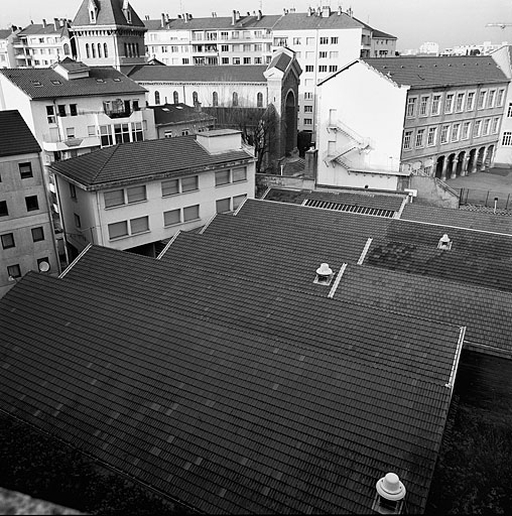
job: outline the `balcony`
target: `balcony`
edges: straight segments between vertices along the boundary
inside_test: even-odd
[[[43,146],[44,150],[49,152],[66,151],[75,148],[79,148],[100,147],[101,141],[99,136],[76,137],[72,138],[63,138],[59,135],[54,133],[43,133]]]

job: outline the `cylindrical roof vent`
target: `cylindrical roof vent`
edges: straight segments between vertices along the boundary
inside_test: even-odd
[[[374,506],[375,511],[381,514],[400,514],[402,510],[403,500],[406,494],[406,490],[404,485],[395,473],[389,472],[376,483],[377,494]]]

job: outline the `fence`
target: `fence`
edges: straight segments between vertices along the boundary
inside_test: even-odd
[[[466,205],[479,206],[502,210],[512,210],[512,203],[511,194],[497,191],[461,188],[459,197],[460,201],[460,206],[468,206]]]

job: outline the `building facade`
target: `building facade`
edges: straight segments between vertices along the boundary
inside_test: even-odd
[[[124,250],[128,249],[155,256],[162,247],[161,242],[169,240],[178,230],[189,230],[204,225],[216,213],[233,211],[247,198],[254,198],[255,170],[253,155],[242,144],[239,131],[216,130],[194,135],[128,144],[100,150],[77,158],[53,164],[52,169],[57,178],[59,200],[66,241],[72,258],[90,243]]]
[[[50,213],[47,192],[45,186],[39,145],[17,110],[0,111],[0,131],[3,135],[0,144],[0,298],[26,273],[31,270],[52,274],[59,274],[59,263]]]

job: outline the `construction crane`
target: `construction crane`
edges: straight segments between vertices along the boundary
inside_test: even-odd
[[[502,29],[505,29],[506,27],[510,27],[512,26],[512,22],[502,22],[500,23],[490,23],[486,24],[486,27],[498,27]]]

